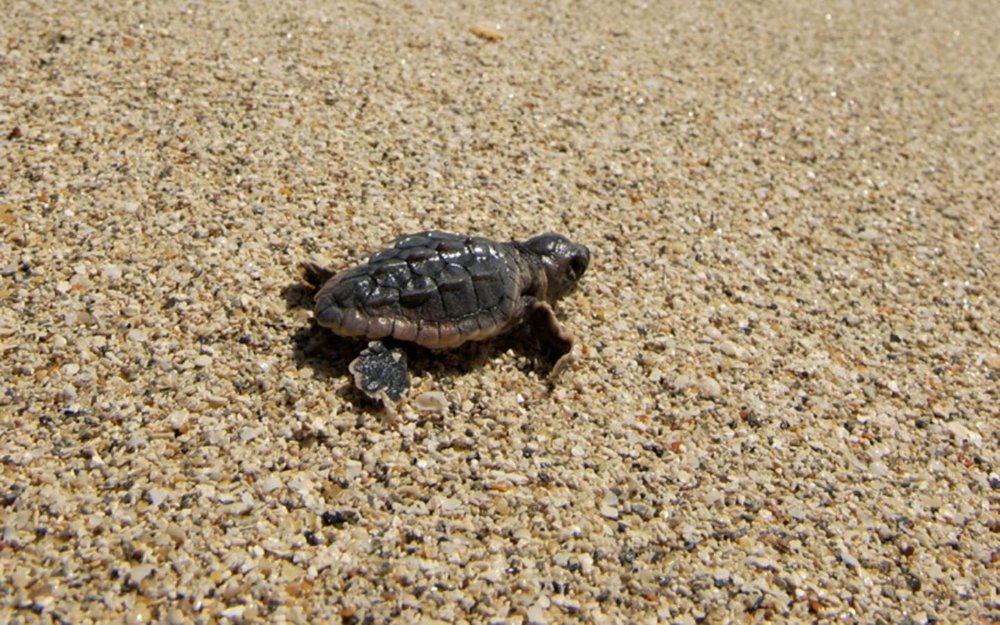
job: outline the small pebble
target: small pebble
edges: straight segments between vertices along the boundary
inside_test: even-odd
[[[502,40],[505,37],[503,33],[495,29],[479,25],[475,25],[470,28],[470,32],[481,39],[494,42]]]
[[[184,625],[187,621],[187,620],[183,612],[177,608],[171,608],[167,611],[166,618],[166,622],[170,625]]]
[[[136,606],[124,614],[123,621],[125,625],[146,625],[151,623],[151,614],[147,606],[141,604]]]
[[[155,566],[148,563],[141,563],[132,566],[130,573],[130,578],[133,583],[137,585],[140,584],[155,571]]]
[[[860,567],[860,562],[853,556],[845,551],[841,551],[839,555],[840,560],[847,566],[851,568],[856,569]]]
[[[191,415],[187,410],[178,410],[169,414],[167,418],[167,422],[170,428],[174,430],[181,430],[188,422]]]
[[[106,278],[112,281],[116,281],[122,277],[122,272],[121,268],[116,265],[110,264],[105,265],[102,271],[102,275]]]
[[[536,604],[528,608],[526,616],[527,616],[527,621],[529,625],[546,625],[548,622],[545,615],[545,609],[541,606]]]
[[[674,391],[678,392],[682,392],[694,385],[694,378],[688,374],[678,374],[675,378],[672,384]]]
[[[716,399],[722,396],[722,388],[719,382],[711,377],[703,377],[699,383],[699,390],[701,395],[706,398]]]
[[[15,588],[22,589],[26,587],[30,580],[27,569],[24,567],[16,567],[10,577],[10,579],[12,584]]]
[[[283,483],[281,479],[273,474],[263,479],[259,484],[260,491],[266,494],[270,493],[282,487]]]
[[[414,403],[418,411],[426,413],[433,413],[440,414],[445,413],[448,409],[448,400],[443,392],[435,391],[431,391],[422,393],[414,398]]]
[[[169,495],[168,490],[157,488],[147,490],[147,497],[151,506],[157,507],[165,501]]]

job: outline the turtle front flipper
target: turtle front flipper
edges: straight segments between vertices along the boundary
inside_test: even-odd
[[[526,315],[526,320],[530,327],[532,333],[538,342],[544,359],[551,366],[549,377],[554,378],[572,361],[573,335],[559,323],[551,307],[547,302],[535,301],[529,305]]]
[[[353,376],[357,388],[372,399],[381,401],[386,404],[398,402],[410,387],[406,355],[398,348],[389,349],[382,341],[372,341],[349,365],[348,369]]]

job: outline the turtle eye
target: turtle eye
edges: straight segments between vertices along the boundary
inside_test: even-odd
[[[586,271],[588,264],[587,259],[582,255],[576,254],[570,260],[570,269],[574,278],[579,278]]]

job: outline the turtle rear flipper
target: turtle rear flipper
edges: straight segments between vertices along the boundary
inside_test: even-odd
[[[299,264],[299,274],[305,283],[314,290],[318,290],[321,287],[331,278],[335,275],[335,272],[327,268],[312,262],[304,262]]]
[[[538,342],[544,359],[550,367],[549,377],[554,378],[572,361],[573,335],[559,323],[552,308],[547,302],[536,301],[529,305],[526,315],[526,319],[533,335]]]
[[[370,398],[385,403],[398,402],[409,388],[410,384],[407,369],[407,360],[403,351],[397,348],[391,349],[380,341],[372,341],[349,365],[348,369],[353,376],[357,388]]]

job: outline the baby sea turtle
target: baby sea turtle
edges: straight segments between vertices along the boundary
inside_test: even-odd
[[[481,237],[430,231],[401,236],[362,265],[337,273],[309,262],[301,266],[303,277],[316,290],[314,315],[317,323],[344,337],[363,337],[371,340],[367,348],[348,366],[359,389],[371,397],[398,401],[409,387],[405,356],[401,350],[388,348],[380,339],[393,339],[435,349],[452,348],[469,341],[481,341],[505,332],[526,321],[558,373],[567,361],[573,347],[573,336],[558,323],[550,304],[570,291],[587,269],[590,257],[589,249],[558,234],[547,233],[523,241],[497,242]]]

